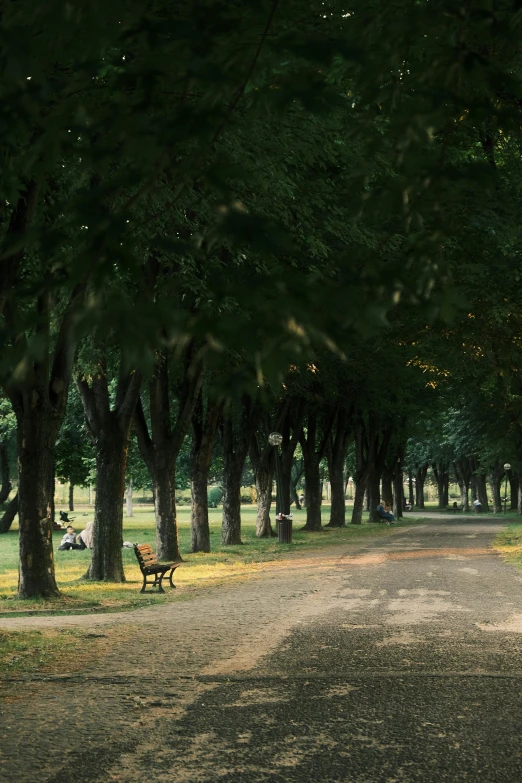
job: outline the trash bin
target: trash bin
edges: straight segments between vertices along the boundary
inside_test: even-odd
[[[278,543],[292,543],[292,524],[293,518],[291,514],[288,515],[278,514],[276,519],[278,536]]]

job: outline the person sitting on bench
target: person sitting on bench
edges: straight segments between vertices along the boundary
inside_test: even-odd
[[[391,512],[391,505],[387,502],[383,502],[381,499],[381,503],[377,506],[377,511],[379,515],[385,522],[390,524],[394,523],[394,516]]]

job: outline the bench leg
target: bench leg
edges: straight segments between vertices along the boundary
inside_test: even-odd
[[[157,584],[159,593],[165,593],[165,590],[163,589],[162,582],[165,572],[163,572],[159,575],[159,579],[158,580],[158,576],[156,576],[155,585]]]
[[[175,589],[176,587],[176,586],[173,582],[173,575],[175,570],[174,568],[170,570],[169,579],[170,586]]]

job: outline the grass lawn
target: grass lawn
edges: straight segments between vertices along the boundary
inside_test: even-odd
[[[494,548],[505,556],[508,561],[522,567],[522,522],[515,522],[499,532],[494,542]]]
[[[178,512],[180,546],[185,564],[175,572],[175,581],[182,591],[167,591],[165,595],[139,593],[142,579],[133,550],[123,549],[124,566],[127,581],[123,584],[93,583],[81,579],[87,569],[90,557],[90,551],[57,551],[63,533],[53,533],[57,581],[63,597],[50,601],[20,600],[16,597],[18,557],[18,531],[15,526],[9,533],[0,536],[0,615],[34,612],[70,613],[78,612],[128,609],[153,603],[185,599],[193,594],[194,589],[228,580],[245,578],[260,568],[262,563],[282,559],[292,553],[332,546],[345,547],[351,540],[355,543],[367,537],[386,536],[396,528],[368,523],[320,533],[304,533],[297,531],[305,522],[305,511],[294,513],[294,539],[292,544],[279,544],[276,539],[256,539],[255,534],[255,506],[243,506],[242,511],[242,545],[221,547],[221,510],[210,511],[211,537],[211,554],[190,554],[190,509],[181,507]],[[138,508],[133,517],[124,519],[124,539],[132,542],[149,543],[155,548],[155,527],[153,509],[149,508]],[[92,510],[80,508],[73,516],[75,531],[79,532],[92,517]],[[403,524],[411,524],[415,518],[409,519]]]

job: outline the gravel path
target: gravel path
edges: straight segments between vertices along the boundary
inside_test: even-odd
[[[116,623],[124,626],[128,638],[79,674],[0,680],[0,780],[12,783],[131,783],[173,781],[180,783],[294,781],[376,783],[522,780],[522,754],[518,737],[522,725],[520,640],[522,631],[522,574],[491,550],[490,544],[503,522],[485,517],[435,516],[419,526],[397,530],[393,535],[352,547],[289,558],[282,564],[269,564],[249,581],[200,593],[195,599],[120,615],[0,619],[0,627],[86,627],[99,634]]]

